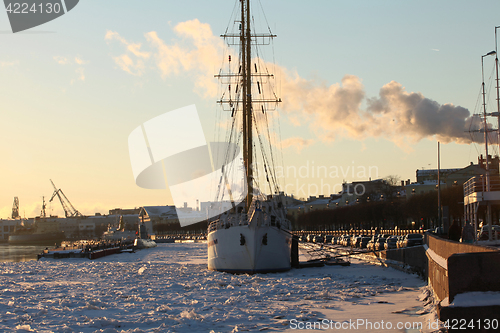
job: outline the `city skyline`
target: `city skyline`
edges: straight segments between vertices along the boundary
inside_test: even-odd
[[[105,213],[114,208],[173,204],[167,190],[145,190],[135,185],[128,154],[127,137],[133,129],[155,116],[192,104],[196,105],[208,142],[214,133],[217,92],[215,75],[222,63],[220,34],[224,33],[235,1],[188,1],[180,4],[167,1],[135,2],[108,1],[104,3],[88,0],[60,18],[25,32],[11,34],[6,12],[0,12],[0,85],[2,89],[2,163],[0,203],[0,218],[10,216],[14,196],[19,197],[21,216],[32,217],[39,214],[43,195],[47,201],[54,192],[50,180],[63,190],[76,209],[85,214]],[[481,6],[465,1],[420,2],[328,1],[307,2],[277,0],[262,2],[270,27],[278,36],[275,43],[276,67],[283,104],[280,113],[284,168],[337,167],[336,177],[287,176],[284,184],[296,197],[306,197],[315,193],[297,193],[308,184],[328,184],[332,190],[344,181],[375,179],[393,175],[414,181],[416,169],[437,168],[437,140],[441,141],[441,168],[462,168],[477,160],[478,154],[484,153],[480,144],[468,144],[464,126],[473,112],[481,111],[478,99],[481,83],[481,56],[495,48],[494,29],[500,22],[496,17],[500,4],[485,0]],[[496,111],[491,81],[494,56],[484,59],[489,111]],[[49,206],[48,213],[64,215],[57,201]],[[418,104],[410,121],[405,118],[415,99]],[[375,174],[356,172],[371,169]]]

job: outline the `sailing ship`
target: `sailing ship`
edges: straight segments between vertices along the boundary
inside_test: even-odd
[[[276,95],[270,85],[273,77],[260,57],[251,58],[255,54],[259,55],[259,47],[270,43],[275,36],[271,33],[256,33],[250,9],[250,0],[237,0],[240,5],[234,25],[236,32],[222,35],[228,46],[239,46],[239,55],[236,64],[231,63],[231,54],[227,55],[228,65],[228,72],[221,70],[217,76],[223,85],[222,97],[218,102],[229,117],[228,132],[226,136],[229,140],[228,148],[238,143],[242,148],[243,153],[244,185],[246,190],[241,198],[234,198],[229,191],[232,208],[222,214],[209,224],[207,241],[208,251],[208,269],[234,273],[260,273],[285,271],[291,269],[291,256],[292,238],[290,221],[286,217],[286,211],[275,170],[272,141],[270,137],[262,138],[264,133],[270,136],[267,112],[273,110],[281,100]],[[265,171],[263,177],[269,185],[271,194],[265,195],[259,188],[259,169],[254,167],[260,163]],[[228,170],[223,170],[223,175],[220,180],[219,187],[228,187]],[[235,155],[227,152],[228,162]],[[260,147],[260,156],[254,146]],[[223,201],[219,196],[215,201]]]

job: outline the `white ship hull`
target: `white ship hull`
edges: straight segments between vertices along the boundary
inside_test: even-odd
[[[261,273],[287,271],[291,268],[291,235],[287,230],[283,230],[273,226],[255,226],[243,225],[241,226],[232,226],[226,229],[218,229],[209,233],[207,241],[208,247],[208,269],[233,273]]]

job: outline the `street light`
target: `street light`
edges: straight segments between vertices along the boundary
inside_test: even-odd
[[[500,129],[500,104],[499,75],[498,60],[497,39],[497,30],[500,26],[496,26],[495,29],[495,48],[496,56],[495,54],[496,79],[496,83],[497,103],[497,112],[498,128]],[[499,130],[497,134],[498,146],[500,150],[500,130]]]
[[[481,56],[482,76],[482,90],[483,100],[484,130],[485,149],[486,157],[486,164],[485,168],[486,178],[486,191],[489,192],[490,190],[489,164],[488,147],[488,133],[486,114],[485,86],[484,77],[484,68],[483,61],[484,57],[496,54],[496,51],[491,51],[486,54]],[[486,217],[488,224],[491,230],[491,205],[488,201]],[[492,239],[490,230],[489,240]]]
[[[481,56],[482,78],[482,86],[483,104],[484,130],[485,149],[486,157],[486,188],[488,192],[490,188],[489,173],[489,167],[488,144],[488,134],[487,121],[485,93],[484,70],[484,57],[497,54],[496,53],[496,51],[491,51],[486,54]]]

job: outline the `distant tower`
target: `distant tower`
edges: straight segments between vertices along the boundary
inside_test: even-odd
[[[42,206],[40,214],[40,217],[45,218],[46,216],[46,204],[44,200],[44,197],[42,197]]]
[[[20,218],[19,211],[19,202],[18,197],[14,197],[14,201],[12,209],[12,217],[13,219],[17,219]]]

